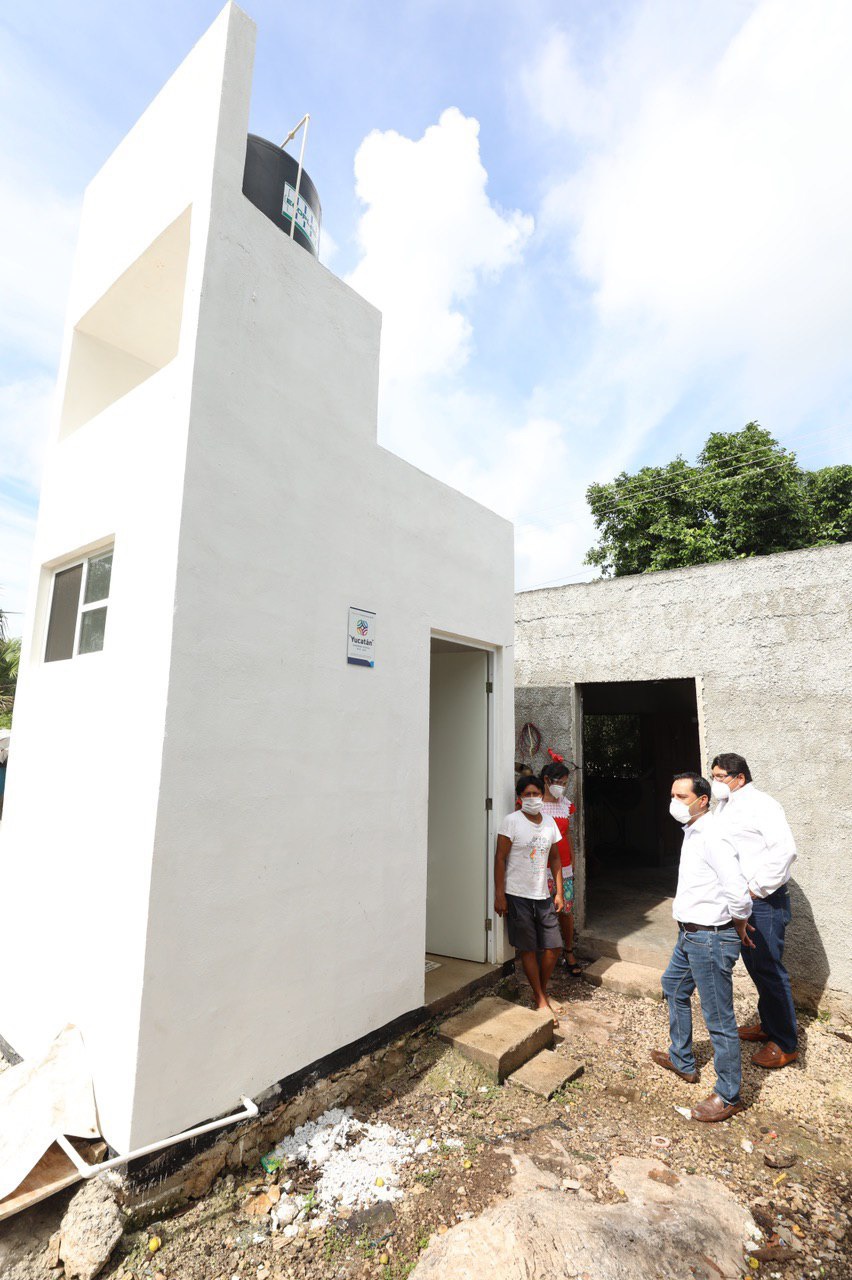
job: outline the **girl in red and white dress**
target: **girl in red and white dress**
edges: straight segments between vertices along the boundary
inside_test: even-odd
[[[562,839],[557,847],[562,865],[563,881],[564,908],[558,917],[564,945],[564,952],[561,963],[573,977],[583,973],[573,949],[574,935],[573,903],[574,899],[574,863],[570,832],[570,823],[575,811],[575,805],[567,798],[567,790],[570,779],[570,771],[563,758],[550,751],[553,761],[542,770],[542,777],[545,784],[544,801],[542,811],[545,815],[553,818],[562,835]],[[551,894],[556,890],[550,876],[548,882]]]

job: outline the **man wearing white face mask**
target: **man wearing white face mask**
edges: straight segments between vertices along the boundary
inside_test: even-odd
[[[714,815],[721,831],[734,847],[745,875],[753,904],[753,923],[755,927],[755,950],[743,953],[744,962],[758,993],[758,1023],[739,1029],[741,1040],[762,1043],[751,1059],[755,1065],[768,1069],[783,1067],[797,1059],[797,1024],[789,977],[783,963],[785,932],[791,917],[788,883],[797,854],[794,839],[780,803],[755,787],[746,759],[735,753],[721,753],[712,762],[712,795],[719,803]]]
[[[747,922],[752,910],[746,881],[733,849],[721,836],[709,813],[710,783],[695,772],[677,775],[672,783],[670,815],[685,826],[673,915],[678,924],[678,939],[661,984],[668,1003],[671,1039],[669,1053],[651,1051],[652,1061],[691,1084],[699,1081],[693,1050],[691,996],[697,988],[705,1022],[713,1047],[717,1081],[710,1096],[691,1110],[691,1119],[705,1123],[723,1121],[742,1110],[740,1046],[734,1009],[732,972],[742,947],[751,947]]]

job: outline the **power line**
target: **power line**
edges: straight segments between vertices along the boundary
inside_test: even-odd
[[[745,451],[741,454],[726,467],[716,467],[716,473],[724,478],[730,478],[749,468],[749,459],[769,455],[774,457],[774,445],[760,445]],[[658,480],[655,484],[647,486],[640,499],[643,503],[654,497],[662,496],[689,483],[690,476],[684,475],[680,480],[670,477]],[[799,433],[794,439],[802,439],[814,436],[834,436],[841,432],[846,433],[848,428],[844,425]],[[601,515],[605,516],[637,499],[626,496],[615,500],[611,505],[602,509]],[[546,515],[563,508],[561,503],[559,507],[551,507],[537,514]],[[788,456],[778,460],[780,465],[790,460]],[[614,480],[602,483],[614,484]],[[636,478],[628,476],[628,480]]]
[[[747,451],[727,467],[716,468],[722,479],[734,479],[745,473],[768,474],[790,462],[788,455],[774,460],[763,466],[757,465],[756,459],[768,453],[774,457],[773,446],[763,445]],[[605,517],[616,512],[636,511],[651,498],[663,496],[680,488],[680,481],[666,481],[650,487],[642,494],[616,500],[615,504],[601,513]],[[585,580],[586,576],[581,566],[570,570],[556,578],[523,589],[527,591],[541,589],[554,585],[567,585],[572,582]],[[817,432],[802,432],[799,437],[822,434],[830,436],[847,429],[843,427],[824,428]],[[585,566],[588,570],[594,566]]]
[[[763,455],[767,453],[772,453],[773,447],[768,445],[761,445],[745,451],[731,464],[731,468],[719,468],[722,474],[731,469],[736,470],[746,465],[746,460],[755,455]],[[670,477],[666,480],[661,479],[654,485],[648,486],[645,492],[649,497],[655,494],[677,489],[682,482]],[[792,438],[799,439],[814,435],[823,435],[832,436],[848,430],[844,425],[835,427],[823,428],[813,432],[804,432]],[[538,514],[547,514],[560,508],[554,507]],[[687,483],[688,477],[684,476],[682,481]],[[616,481],[610,481],[605,483],[612,484]]]
[[[781,459],[774,463],[761,468],[751,465],[751,470],[765,474],[777,469],[785,463],[786,459]],[[575,579],[568,579],[562,577],[550,581],[538,584],[525,590],[539,589],[549,585],[564,584]],[[641,499],[637,502],[625,502],[618,510],[631,511],[636,512],[644,503],[645,499]],[[574,574],[575,570],[570,570],[569,573]],[[581,570],[577,570],[578,575]]]
[[[542,589],[550,586],[561,585],[567,585],[586,580],[582,568],[567,571],[567,575],[562,575],[558,578],[523,588],[523,591],[528,591]],[[595,566],[587,566],[586,571],[593,569]],[[593,579],[588,580],[593,582],[605,579]]]
[[[666,498],[676,493],[682,488],[687,488],[694,482],[695,476],[685,475],[680,478],[671,477],[645,489],[638,493],[625,493],[623,497],[615,497],[610,505],[601,509],[600,514],[606,516],[615,512],[623,507],[630,507],[638,502],[643,503],[651,499]],[[731,462],[727,465],[712,467],[715,479],[734,479],[741,475],[753,473],[759,474],[787,464],[790,458],[775,458],[771,450],[764,450]],[[758,465],[766,458],[766,467]],[[698,467],[693,470],[700,471],[704,468]]]
[[[727,465],[714,468],[716,475],[725,478],[732,478],[742,472],[752,469],[759,471],[763,469],[754,466],[754,462],[765,456],[774,457],[774,446],[762,445],[746,451]],[[642,501],[676,491],[683,484],[688,484],[690,477],[685,475],[680,479],[670,477],[647,487],[641,499]],[[618,508],[624,500],[616,498],[611,506],[603,508],[601,514],[605,516]],[[783,458],[777,459],[777,465],[783,465],[791,460],[786,454]],[[846,428],[831,428],[825,430],[835,433]],[[628,476],[628,480],[636,478]],[[632,498],[635,502],[636,495]]]
[[[623,513],[634,512],[652,501],[671,499],[677,492],[679,486],[675,485],[668,489],[664,487],[655,492],[650,490],[644,493],[626,495],[607,508],[598,513],[592,513],[596,521]],[[771,473],[786,465],[788,459],[778,459],[774,461],[768,461],[763,467],[755,460],[727,470],[717,469],[716,478],[723,480],[734,480],[747,475],[762,475]]]

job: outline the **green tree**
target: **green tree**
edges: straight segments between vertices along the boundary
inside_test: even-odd
[[[804,475],[793,453],[783,448],[772,436],[755,422],[751,422],[739,433],[712,433],[699,456],[706,507],[719,553],[713,559],[731,559],[801,548],[812,544],[810,507]]]
[[[10,728],[19,665],[21,644],[20,639],[9,639],[5,614],[0,610],[0,728]]]
[[[852,537],[852,467],[842,466],[808,474],[799,467],[796,457],[756,422],[749,422],[740,432],[711,434],[693,467],[680,456],[664,466],[642,468],[634,475],[623,472],[608,484],[592,484],[586,493],[598,533],[598,543],[586,556],[586,563],[599,566],[604,576],[617,576],[796,549],[820,543],[844,541]]]
[[[843,542],[852,540],[852,464],[842,464],[827,467],[806,474],[808,493],[814,520],[814,541],[821,544]]]

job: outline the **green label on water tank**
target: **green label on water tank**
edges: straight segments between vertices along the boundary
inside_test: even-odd
[[[296,219],[296,226],[306,237],[310,241],[315,253],[318,253],[319,233],[319,226],[316,216],[300,191]],[[282,211],[285,218],[292,221],[295,198],[295,188],[286,182],[284,188]]]

